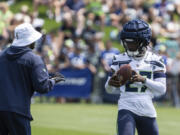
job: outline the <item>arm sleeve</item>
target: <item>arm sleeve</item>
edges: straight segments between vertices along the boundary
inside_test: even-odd
[[[155,97],[160,96],[164,94],[165,94],[166,90],[166,78],[157,78],[153,80],[147,78],[145,84],[151,91]]]
[[[54,80],[49,79],[49,75],[47,71],[46,67],[43,61],[40,57],[37,57],[34,63],[32,70],[32,74],[31,74],[33,86],[34,90],[40,93],[46,93],[50,91],[50,89],[51,91],[55,83]]]

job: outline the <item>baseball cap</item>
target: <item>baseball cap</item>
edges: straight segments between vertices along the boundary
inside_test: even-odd
[[[42,34],[34,29],[32,25],[28,23],[24,23],[19,25],[15,28],[14,37],[15,37],[12,43],[12,46],[23,47],[23,46],[27,46],[31,44],[36,41],[42,37]]]

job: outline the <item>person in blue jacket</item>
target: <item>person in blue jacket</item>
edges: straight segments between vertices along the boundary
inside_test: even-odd
[[[41,38],[42,34],[35,30],[32,25],[27,23],[23,23],[15,28],[15,37],[11,46],[0,53],[0,59],[0,116],[0,135],[31,135],[31,129],[30,122],[32,118],[30,111],[31,98],[34,92],[36,91],[40,93],[46,93],[52,90],[54,84],[64,80],[64,77],[59,74],[54,76],[50,79],[46,66],[40,56],[39,56],[32,52],[36,41]]]

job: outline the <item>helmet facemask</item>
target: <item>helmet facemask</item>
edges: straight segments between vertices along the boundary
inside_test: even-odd
[[[139,41],[135,39],[125,39],[123,40],[122,41],[123,45],[128,55],[128,56],[136,58],[139,58],[144,56],[146,52],[147,48],[147,45],[146,47],[142,41]]]

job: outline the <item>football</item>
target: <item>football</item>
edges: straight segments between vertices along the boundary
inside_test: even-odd
[[[117,76],[120,81],[121,79],[122,85],[126,83],[127,81],[131,79],[133,72],[130,65],[129,64],[125,64],[125,65],[120,66],[120,68],[117,72]]]

